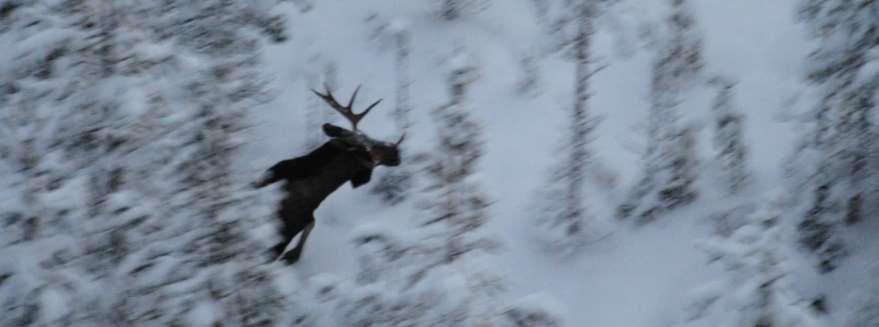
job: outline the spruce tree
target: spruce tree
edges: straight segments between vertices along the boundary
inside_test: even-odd
[[[594,157],[589,145],[594,137],[593,132],[599,121],[590,110],[592,76],[600,70],[596,65],[593,43],[596,29],[595,23],[605,6],[613,1],[593,0],[565,0],[563,1],[534,1],[538,18],[548,34],[552,49],[564,53],[574,64],[575,83],[573,93],[573,99],[568,117],[568,127],[563,149],[566,158],[554,167],[549,180],[540,192],[537,206],[540,213],[537,219],[542,236],[551,246],[574,249],[596,235],[590,225],[594,219],[587,206],[588,201],[585,192],[587,170]]]
[[[395,49],[394,63],[395,69],[395,107],[391,115],[399,133],[411,138],[412,128],[412,120],[411,115],[412,109],[410,90],[412,82],[410,75],[411,33],[404,22],[399,20],[391,23],[389,28],[393,34]],[[408,153],[406,143],[400,144],[400,150],[403,157],[402,165],[390,170],[384,171],[375,183],[371,190],[375,194],[379,195],[384,202],[393,205],[399,204],[408,198],[414,181],[411,169],[411,157]]]
[[[432,0],[435,4],[435,10],[438,17],[443,20],[448,21],[453,21],[459,19],[463,16],[480,11],[489,4],[489,0]]]
[[[693,130],[680,125],[678,107],[682,101],[683,92],[691,88],[701,73],[703,65],[702,53],[702,42],[696,29],[696,21],[685,0],[671,0],[672,12],[666,22],[668,38],[662,41],[652,64],[652,77],[650,85],[650,108],[647,126],[647,141],[644,156],[644,169],[643,176],[632,188],[627,198],[617,211],[617,216],[624,219],[634,215],[642,223],[654,220],[662,212],[686,205],[694,201],[698,194],[693,185],[696,177]]]
[[[448,104],[435,108],[432,113],[434,121],[437,125],[437,148],[427,157],[426,170],[425,204],[430,211],[430,217],[423,224],[428,227],[437,226],[446,239],[445,246],[445,262],[452,262],[459,256],[474,250],[484,249],[490,242],[479,235],[488,218],[488,200],[475,176],[482,153],[482,129],[478,122],[473,119],[469,111],[473,110],[466,98],[469,85],[478,78],[478,70],[470,61],[469,53],[460,50],[450,61],[450,70],[448,81],[452,99]]]
[[[742,191],[746,186],[750,177],[749,170],[747,166],[748,150],[744,140],[744,116],[736,107],[733,101],[735,83],[723,77],[715,77],[709,82],[719,89],[713,101],[712,106],[715,121],[714,136],[714,145],[717,151],[716,160],[720,166],[724,188],[731,194],[736,194]]]
[[[246,141],[247,109],[265,99],[264,81],[259,71],[259,43],[285,39],[279,18],[257,4],[222,0],[145,2],[93,0],[73,0],[48,3],[26,2],[5,10],[1,37],[21,41],[16,60],[1,68],[4,79],[0,100],[11,109],[0,112],[0,121],[16,135],[13,142],[0,141],[3,167],[15,172],[0,182],[26,197],[2,208],[4,240],[0,244],[0,303],[7,314],[0,315],[0,324],[53,326],[138,325],[188,325],[198,322],[237,325],[279,325],[305,319],[292,295],[276,291],[272,266],[262,266],[264,247],[248,230],[270,222],[270,195],[247,190],[246,174],[237,151]],[[24,231],[21,237],[6,237],[8,232]]]
[[[810,194],[804,206],[805,211],[799,226],[799,237],[801,245],[818,256],[818,269],[823,272],[833,271],[847,252],[842,225],[855,224],[864,219],[864,212],[877,204],[870,196],[877,185],[873,172],[876,167],[874,138],[874,129],[871,119],[874,105],[873,98],[879,86],[879,74],[870,67],[875,59],[871,54],[879,42],[876,37],[876,19],[871,13],[877,11],[877,4],[871,2],[830,0],[803,0],[799,8],[801,20],[805,23],[811,35],[818,41],[816,49],[809,55],[808,79],[821,94],[820,99],[809,116],[813,132],[801,139],[788,167],[789,175],[798,189],[808,189]]]
[[[783,255],[783,243],[780,234],[780,215],[777,210],[764,206],[754,212],[748,213],[737,212],[733,214],[745,214],[743,225],[735,229],[728,236],[718,235],[700,242],[700,247],[706,252],[709,262],[719,264],[723,270],[723,279],[703,286],[692,292],[691,299],[684,313],[680,326],[823,326],[822,322],[812,308],[797,295],[790,282],[790,265]]]

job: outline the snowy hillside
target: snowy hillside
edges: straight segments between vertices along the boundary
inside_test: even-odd
[[[873,280],[879,256],[876,180],[870,172],[879,167],[873,140],[877,75],[870,65],[876,54],[879,5],[866,1],[826,0],[657,1],[653,0],[284,1],[229,5],[207,0],[156,8],[127,1],[114,5],[94,0],[78,10],[61,0],[36,5],[0,0],[0,43],[15,54],[3,57],[1,109],[7,132],[0,131],[0,195],[0,309],[10,314],[0,325],[108,324],[120,318],[133,325],[198,324],[338,326],[352,325],[537,326],[879,326],[879,284]],[[325,85],[342,100],[362,84],[355,109],[384,98],[359,127],[371,137],[391,142],[402,134],[401,112],[408,107],[402,167],[376,167],[370,184],[354,189],[346,182],[315,210],[316,225],[298,263],[261,263],[263,252],[276,242],[274,210],[283,186],[253,190],[248,185],[278,161],[304,155],[326,140],[321,123],[348,124],[310,91]],[[376,187],[397,170],[414,176],[400,203],[385,202]],[[121,138],[120,149],[100,145],[83,150],[62,132],[66,123],[71,130],[96,131],[99,139]],[[90,53],[90,9],[102,14],[94,22],[113,45]],[[116,75],[93,75],[84,66],[110,56],[118,51]],[[43,79],[37,67],[43,63],[56,69]],[[866,31],[860,43],[843,31]],[[116,171],[125,171],[122,186],[113,186]],[[112,296],[99,297],[101,288],[113,289]],[[55,60],[50,44],[62,44]],[[825,28],[823,40],[809,33]],[[226,37],[241,43],[225,48]]]

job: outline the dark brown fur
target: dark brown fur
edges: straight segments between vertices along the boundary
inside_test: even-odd
[[[324,133],[333,138],[305,156],[281,161],[269,168],[263,179],[255,183],[254,187],[262,187],[283,180],[286,194],[278,209],[278,217],[281,221],[280,233],[283,240],[272,248],[273,256],[280,257],[293,237],[302,231],[302,235],[296,247],[283,257],[289,265],[298,261],[309,233],[314,225],[314,212],[327,197],[348,181],[355,188],[370,182],[373,168],[378,165],[395,166],[399,164],[399,155],[395,148],[388,150],[388,145],[336,126],[325,124]]]

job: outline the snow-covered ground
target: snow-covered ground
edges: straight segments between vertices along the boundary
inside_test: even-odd
[[[490,230],[501,237],[504,249],[488,265],[499,267],[515,295],[542,294],[564,304],[570,326],[657,326],[672,322],[690,290],[708,280],[714,271],[694,242],[708,234],[704,220],[711,211],[734,205],[706,188],[698,205],[674,212],[655,224],[633,229],[624,223],[584,252],[568,259],[546,254],[533,239],[528,205],[553,161],[564,123],[564,108],[572,102],[573,82],[572,65],[555,55],[540,58],[540,94],[535,97],[517,94],[515,86],[522,73],[517,62],[523,53],[540,51],[542,35],[536,26],[529,1],[494,1],[484,10],[451,22],[438,20],[429,1],[355,1],[331,0],[317,2],[312,11],[304,12],[290,2],[280,8],[288,13],[290,41],[266,48],[265,57],[278,97],[258,114],[258,140],[249,150],[255,170],[279,160],[303,154],[308,74],[319,74],[324,64],[336,63],[340,97],[362,82],[361,101],[382,97],[386,99],[361,126],[372,135],[390,140],[397,135],[388,115],[393,107],[393,46],[388,33],[375,29],[385,22],[405,22],[413,36],[411,72],[415,125],[408,140],[410,148],[429,149],[434,129],[426,113],[447,100],[443,66],[455,47],[465,47],[478,63],[480,76],[468,97],[485,129],[486,148],[480,176],[492,201]],[[707,71],[732,77],[739,82],[735,99],[747,116],[746,132],[756,184],[746,197],[734,201],[764,200],[766,192],[780,185],[781,162],[791,151],[794,127],[780,120],[786,107],[810,104],[799,92],[803,86],[802,68],[809,46],[801,26],[795,22],[794,0],[706,0],[693,3],[705,38]],[[644,21],[661,19],[665,10],[658,0],[625,1],[622,31],[615,31],[607,22],[599,23],[598,53],[609,66],[596,76],[591,108],[604,118],[593,146],[601,164],[619,177],[615,189],[592,187],[587,199],[591,210],[607,222],[612,222],[612,210],[638,173],[642,126],[646,119],[650,53],[634,37]],[[395,208],[385,207],[365,190],[345,186],[329,198],[316,213],[317,223],[300,263],[290,268],[290,277],[306,280],[324,273],[351,279],[356,266],[350,236],[353,230],[367,225],[403,230],[415,211],[409,202]],[[683,108],[684,119],[703,127],[698,138],[701,148],[710,150],[709,92],[695,92]],[[635,50],[631,56],[620,52],[627,47]]]

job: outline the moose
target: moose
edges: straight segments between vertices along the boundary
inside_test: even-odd
[[[311,90],[319,97],[351,123],[351,130],[327,123],[322,126],[322,130],[331,139],[304,156],[281,161],[269,168],[258,182],[254,182],[254,187],[261,188],[279,181],[285,181],[284,188],[286,195],[279,204],[277,215],[281,222],[279,233],[282,237],[281,241],[270,250],[275,260],[282,259],[289,265],[296,263],[300,257],[309,234],[314,226],[315,222],[313,213],[327,197],[345,183],[350,181],[352,187],[356,188],[369,182],[374,168],[381,165],[391,167],[400,165],[400,155],[399,146],[405,138],[405,131],[396,142],[383,142],[372,138],[358,130],[358,124],[381,100],[375,101],[360,113],[355,114],[352,108],[360,88],[356,88],[346,106],[341,105],[335,98],[329,88],[325,86],[325,93]],[[294,237],[301,232],[302,234],[295,248],[284,254],[285,250]]]

